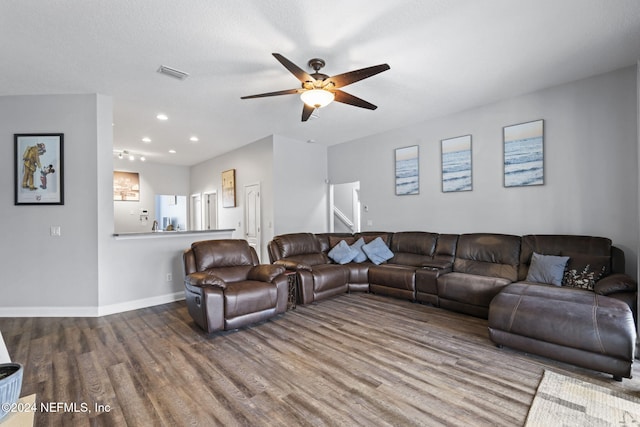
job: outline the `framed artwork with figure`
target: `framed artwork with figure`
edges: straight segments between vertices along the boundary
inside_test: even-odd
[[[15,205],[64,205],[64,133],[34,133],[32,134],[14,134],[14,183]]]

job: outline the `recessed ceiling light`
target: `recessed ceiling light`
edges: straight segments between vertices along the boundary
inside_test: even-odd
[[[151,139],[148,137],[143,137],[142,140],[142,142],[149,143],[151,142]]]
[[[172,149],[171,148],[168,152],[172,154],[175,154],[176,152],[176,150]]]
[[[141,156],[140,159],[140,161],[144,162],[145,160],[146,162],[146,158],[143,156]]]
[[[198,142],[199,140],[200,139],[196,136],[192,136],[191,138],[190,136],[190,141],[193,142]]]
[[[159,120],[164,121],[168,120],[168,116],[166,114],[160,113],[155,117]]]

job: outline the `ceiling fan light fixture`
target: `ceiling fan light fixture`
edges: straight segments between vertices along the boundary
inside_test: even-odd
[[[303,92],[300,96],[303,102],[309,106],[316,108],[320,108],[324,107],[332,102],[335,98],[334,93],[328,91],[323,89],[311,89]]]

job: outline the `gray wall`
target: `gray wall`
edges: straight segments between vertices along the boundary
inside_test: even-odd
[[[0,282],[1,306],[53,307],[94,307],[98,305],[97,228],[98,207],[96,163],[98,137],[96,118],[101,95],[53,95],[49,96],[20,96],[0,97],[0,175],[2,184],[0,188],[0,214],[4,225],[0,249],[3,277]],[[64,168],[65,204],[48,206],[14,206],[14,156],[13,133],[64,133]],[[51,225],[61,226],[61,237],[50,237]]]
[[[303,232],[324,232],[328,230],[328,194],[327,171],[327,146],[299,141],[276,135],[274,139],[273,161],[274,165],[274,227],[276,235],[288,233]]]
[[[267,137],[220,156],[192,166],[190,172],[190,193],[192,194],[216,191],[218,200],[218,228],[223,229],[235,228],[232,238],[245,238],[244,213],[244,185],[260,183],[262,209],[261,213],[262,247],[260,256],[261,260],[268,260],[266,253],[266,244],[273,238],[273,137]],[[236,208],[223,208],[221,197],[222,193],[221,180],[222,172],[229,169],[236,169]]]
[[[223,155],[191,167],[190,194],[217,191],[218,196],[219,228],[236,228],[232,238],[244,238],[244,185],[257,183],[261,183],[261,194],[262,212],[261,216],[262,244],[260,257],[263,262],[268,262],[266,246],[274,235],[300,231],[321,232],[327,229],[327,150],[325,146],[302,142],[277,135],[273,135],[255,142]],[[220,197],[221,193],[221,172],[232,168],[236,169],[237,208],[222,208]]]
[[[627,253],[628,272],[635,275],[638,256],[638,123],[636,67],[631,67],[340,145],[327,148],[274,135],[191,168],[189,194],[219,190],[222,170],[237,168],[238,208],[220,208],[219,228],[238,228],[232,237],[243,237],[242,189],[245,184],[262,184],[262,248],[277,233],[327,230],[327,174],[333,183],[360,181],[361,203],[370,207],[363,214],[363,229],[404,230],[414,229],[440,232],[563,233],[608,236]],[[182,292],[180,254],[189,239],[160,245],[157,241],[114,240],[114,206],[112,195],[112,98],[96,94],[0,97],[0,167],[0,213],[5,223],[0,251],[3,279],[0,283],[0,315],[96,315],[179,299]],[[14,167],[13,133],[58,132],[65,133],[65,206],[13,206]],[[523,188],[502,187],[502,126],[545,118],[546,185]],[[473,192],[441,193],[440,139],[473,134]],[[420,146],[420,195],[399,197],[394,195],[394,148],[416,144]],[[61,226],[61,237],[49,237],[51,225]],[[165,280],[168,273],[173,273],[173,281]]]
[[[361,181],[361,204],[369,206],[369,212],[362,212],[362,230],[422,230],[453,233],[488,232],[520,234],[537,233],[559,233],[607,236],[626,252],[627,271],[635,276],[638,250],[638,159],[636,66],[547,89],[385,133],[329,147],[329,178],[334,183]],[[538,119],[545,119],[545,186],[503,188],[502,127]],[[440,139],[472,134],[473,168],[473,192],[441,193]],[[394,196],[394,148],[420,145],[420,195]]]

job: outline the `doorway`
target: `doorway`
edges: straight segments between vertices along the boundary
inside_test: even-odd
[[[330,189],[330,219],[329,224],[330,232],[335,232],[356,233],[361,231],[361,213],[359,196],[360,186],[360,181],[340,184],[331,184]]]
[[[190,223],[189,230],[202,230],[202,198],[201,194],[192,194],[190,200]]]
[[[217,196],[217,192],[207,192],[203,193],[204,215],[204,229],[209,230],[213,230],[218,229]]]
[[[252,184],[244,186],[244,192],[245,210],[244,214],[245,218],[245,237],[248,242],[255,250],[260,259],[261,253],[261,212],[260,189],[260,183]]]

